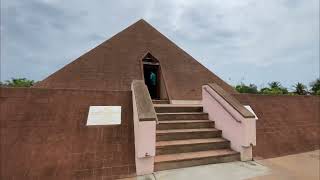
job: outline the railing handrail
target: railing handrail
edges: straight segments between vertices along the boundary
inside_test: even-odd
[[[218,102],[229,115],[236,121],[240,123],[242,122],[239,120],[230,112],[228,110],[216,97],[213,97],[215,96],[211,94],[206,87],[204,89],[212,98]]]
[[[230,94],[221,88],[218,84],[214,83],[212,83],[206,84],[221,97],[234,109],[243,117],[246,118],[255,118],[255,115],[252,113],[247,109],[235,98]],[[209,91],[208,93],[210,94]]]
[[[135,100],[135,106],[137,110],[137,116],[138,114],[139,121],[157,121],[157,117],[151,98],[147,88],[143,80],[133,80],[132,85],[132,95],[134,96]]]

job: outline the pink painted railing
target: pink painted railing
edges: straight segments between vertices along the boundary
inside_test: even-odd
[[[154,170],[154,160],[156,143],[156,126],[157,118],[155,110],[150,96],[147,88],[143,80],[134,80],[131,85],[133,105],[134,130],[135,148],[135,153],[136,171],[137,175],[142,175],[152,173]]]
[[[236,151],[240,152],[242,161],[252,160],[252,146],[256,146],[256,121],[257,119],[254,113],[250,111],[244,106],[236,99],[230,94],[223,90],[218,84],[212,83],[213,84],[204,85],[202,88],[202,103],[204,111],[209,114],[209,119],[215,122],[215,128],[222,130],[222,136],[227,139],[231,142],[231,148]]]

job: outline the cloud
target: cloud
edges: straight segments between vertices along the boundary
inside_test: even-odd
[[[212,1],[214,3],[202,4],[195,4],[185,9],[181,16],[177,31],[178,34],[182,35],[181,39],[188,39],[193,42],[198,46],[206,42],[207,49],[211,50],[207,52],[216,52],[220,60],[227,59],[232,62],[233,60],[246,63],[252,63],[256,65],[267,65],[275,63],[279,61],[286,61],[290,62],[298,60],[297,56],[297,52],[306,53],[315,53],[317,50],[319,35],[319,25],[318,16],[319,10],[316,5],[316,1],[305,1],[301,2],[295,1],[293,5],[287,2],[275,1],[269,1],[257,3],[257,1],[248,1],[248,3],[241,3],[231,5],[227,3],[223,4]],[[230,57],[226,57],[227,51],[230,51]],[[237,58],[233,58],[236,54]],[[223,55],[219,56],[220,52]]]
[[[194,0],[160,1],[151,0],[145,1],[140,0],[136,1],[122,0],[114,1],[38,0],[19,1],[15,0],[3,0],[1,4],[1,80],[8,79],[12,77],[25,77],[38,80],[42,79],[139,19],[144,18],[159,30],[214,72],[231,83],[237,83],[241,81],[263,84],[271,80],[278,80],[288,84],[298,81],[309,82],[319,76],[319,0],[273,0],[263,1],[251,0],[233,1],[229,0],[223,1],[212,0],[198,1]]]

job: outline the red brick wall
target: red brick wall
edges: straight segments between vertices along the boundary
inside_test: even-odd
[[[1,179],[47,179],[57,180],[64,179],[68,180],[73,179],[108,179],[135,174],[134,148],[131,91],[100,91],[37,89],[33,88],[0,88],[1,97],[0,101],[1,143]],[[85,127],[88,111],[90,105],[122,105],[122,124],[118,126],[109,126]]]
[[[1,179],[88,179],[110,179],[128,176],[135,174],[134,150],[131,91],[97,91],[75,90],[24,88],[0,88],[0,98],[1,152],[0,156],[1,162]],[[254,155],[266,158],[313,150],[319,148],[320,137],[319,139],[320,127],[319,108],[320,98],[312,96],[272,96],[239,94],[235,97],[245,104],[249,104],[257,114],[259,118],[257,122],[257,145],[254,149]],[[122,105],[122,124],[118,126],[85,127],[89,105]]]
[[[254,156],[266,158],[274,157],[319,149],[320,137],[320,119],[319,115],[320,107],[320,97],[312,96],[282,96],[260,95],[238,94],[234,96],[243,104],[251,106],[257,115],[259,119],[257,122],[257,145],[254,149]]]

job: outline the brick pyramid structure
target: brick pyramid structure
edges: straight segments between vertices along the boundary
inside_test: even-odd
[[[162,76],[166,85],[167,93],[171,99],[180,100],[186,99],[193,100],[201,100],[201,85],[214,82],[218,84],[225,90],[230,93],[236,93],[233,88],[205,67],[167,38],[144,20],[141,19],[135,23],[104,42],[48,77],[33,87],[50,88],[76,89],[95,90],[118,91],[130,91],[130,85],[133,80],[142,80],[143,76],[142,59],[149,53],[159,61],[161,68]]]

